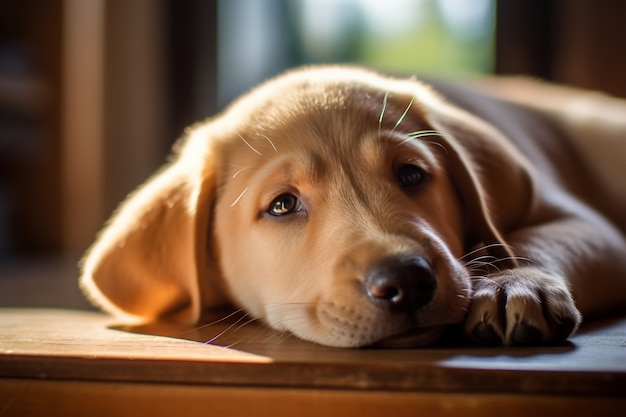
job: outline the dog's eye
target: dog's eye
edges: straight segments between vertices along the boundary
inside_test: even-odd
[[[399,183],[403,186],[407,187],[411,187],[419,185],[424,181],[425,175],[424,171],[420,167],[410,164],[406,164],[401,166],[397,173],[397,179]]]
[[[273,200],[270,204],[268,209],[268,213],[275,216],[281,216],[295,212],[300,210],[300,204],[298,198],[291,194],[281,194]]]

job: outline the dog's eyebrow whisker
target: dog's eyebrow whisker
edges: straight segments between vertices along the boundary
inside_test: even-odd
[[[438,147],[443,150],[446,155],[449,155],[449,152],[447,148],[442,144],[437,142],[431,141],[422,141],[425,143],[430,145],[434,145]]]
[[[391,131],[393,133],[396,129],[402,122],[408,113],[415,99],[415,97],[412,97],[409,103],[404,111],[394,126]]]
[[[378,136],[380,136],[380,134],[382,123],[384,116],[384,114],[386,110],[389,93],[388,91],[387,91],[384,96],[383,101],[381,112],[379,116],[378,125]]]
[[[418,138],[430,136],[438,136],[443,137],[444,135],[440,131],[434,130],[420,130],[422,131],[417,131],[408,133],[407,136],[411,137],[412,138]]]
[[[246,187],[233,202],[230,206],[231,208],[238,204],[241,199],[247,191],[248,191],[249,187]]]
[[[238,133],[239,138],[254,152],[260,156],[264,158],[264,155],[256,149],[249,143],[244,139],[242,135]]]
[[[432,136],[436,136],[440,137],[445,138],[445,136],[442,132],[435,130],[422,130],[420,131],[411,132],[407,134],[408,137],[405,142],[415,139],[421,139],[426,138]],[[448,155],[448,149],[439,142],[432,141],[422,140],[422,142],[428,144],[437,146],[441,148]]]
[[[232,175],[232,179],[234,179],[242,172],[246,170],[252,168],[250,167],[246,167],[242,168],[237,171]]]
[[[275,145],[271,139],[268,136],[264,135],[260,135],[264,138],[269,142],[275,152],[278,153],[278,151]]]
[[[421,139],[426,138],[431,136],[435,136],[444,137],[444,136],[441,132],[434,130],[425,130],[421,131],[411,132],[407,134],[407,138],[400,143],[400,145],[411,141],[415,139]],[[448,149],[442,144],[438,142],[425,140],[421,140],[421,142],[429,145],[433,145],[438,147],[442,149],[447,156],[448,154]]]
[[[406,134],[407,138],[402,142],[400,143],[405,143],[415,139],[419,139],[432,136],[438,136],[443,137],[443,134],[438,131],[434,130],[422,130],[424,131],[419,131],[411,132]],[[436,142],[424,141],[426,143],[430,143],[442,146],[442,145]]]

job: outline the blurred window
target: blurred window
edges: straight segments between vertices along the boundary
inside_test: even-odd
[[[266,0],[262,2],[245,0],[219,0],[219,57],[219,102],[223,105],[242,92],[266,78],[286,68],[309,63],[356,63],[383,70],[401,74],[421,74],[451,76],[493,72],[493,59],[495,0]]]

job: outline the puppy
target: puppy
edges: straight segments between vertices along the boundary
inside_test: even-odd
[[[554,88],[530,81],[486,82],[481,88],[507,97],[504,101],[458,85],[389,78],[363,69],[343,67],[310,67],[286,73],[245,94],[220,115],[189,128],[177,147],[174,159],[136,191],[119,208],[85,256],[80,284],[93,303],[114,314],[201,323],[209,310],[232,304],[274,328],[320,344],[341,347],[381,346],[396,347],[420,346],[435,342],[449,326],[460,326],[480,344],[529,345],[556,343],[572,335],[584,315],[596,315],[623,308],[626,296],[626,167],[626,103],[596,94]],[[601,154],[620,157],[613,163]]]

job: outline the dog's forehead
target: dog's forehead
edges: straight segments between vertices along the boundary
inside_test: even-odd
[[[377,121],[383,110],[388,111],[382,122],[388,122],[399,117],[404,107],[415,97],[407,86],[418,86],[415,82],[385,78],[372,73],[341,68],[329,68],[322,70],[298,71],[277,78],[259,86],[233,103],[226,114],[227,118],[234,119],[247,126],[266,128],[280,126],[284,121],[297,119],[302,116],[318,115],[322,116],[336,114],[344,118],[347,114],[359,113],[359,117]],[[402,109],[395,109],[399,105]]]
[[[353,141],[366,131],[390,129],[400,129],[409,132],[426,127],[421,114],[421,105],[412,95],[405,93],[391,92],[378,85],[351,79],[325,79],[317,80],[299,79],[292,82],[285,82],[249,95],[241,105],[234,108],[238,124],[237,134],[274,136],[279,134],[293,137],[304,134],[312,135],[325,140],[326,145],[335,146],[343,144],[345,136],[353,136]],[[316,148],[325,143],[313,143]],[[335,143],[340,137],[342,143]]]
[[[324,172],[323,166],[339,162],[345,166],[355,161],[366,162],[362,158],[367,158],[377,165],[386,149],[394,149],[387,144],[405,141],[407,133],[431,129],[424,120],[420,101],[411,92],[401,91],[391,81],[387,84],[344,74],[343,78],[328,75],[309,78],[304,73],[293,78],[280,79],[252,92],[231,106],[224,118],[227,122],[222,124],[229,133],[222,132],[225,147],[221,160],[230,176],[239,171],[241,167],[258,166],[260,162],[283,157],[288,154],[306,159],[294,165],[311,167],[310,172]]]
[[[249,114],[256,126],[270,130],[280,128],[289,123],[294,127],[299,123],[305,123],[312,121],[322,123],[340,120],[346,125],[356,119],[363,121],[376,121],[383,105],[384,92],[369,89],[365,91],[364,86],[339,82],[328,82],[310,83],[302,82],[290,86],[286,85],[259,100],[256,109]]]

